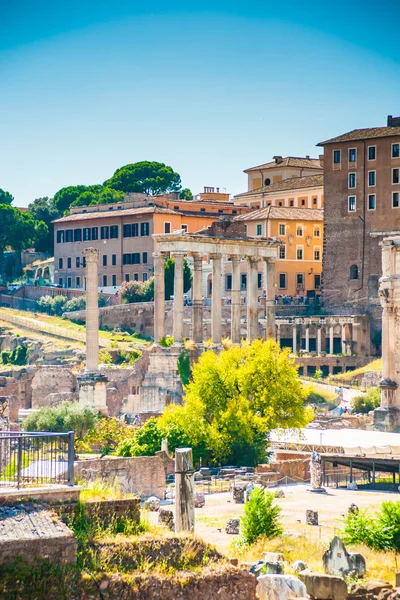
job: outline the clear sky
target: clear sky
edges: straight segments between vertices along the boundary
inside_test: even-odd
[[[25,206],[35,198],[52,194],[65,185],[102,183],[120,166],[141,160],[156,160],[169,164],[181,174],[183,185],[198,194],[204,185],[224,188],[232,194],[246,190],[245,168],[269,161],[273,155],[319,155],[315,143],[354,128],[385,125],[387,114],[400,115],[399,0],[349,0],[221,1],[187,1],[83,0],[0,0],[0,187],[13,193],[16,205]]]

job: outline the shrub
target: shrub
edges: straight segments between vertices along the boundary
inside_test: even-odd
[[[191,373],[190,362],[190,356],[184,351],[182,351],[178,358],[177,367],[178,372],[180,376],[181,381],[184,386],[188,385],[190,378]]]
[[[314,372],[313,378],[317,380],[321,379],[323,375],[322,371],[320,369],[316,369],[315,374]]]
[[[23,345],[19,345],[12,351],[2,351],[1,355],[1,359],[3,364],[8,364],[19,365],[19,366],[27,364],[29,352],[27,347]]]
[[[48,296],[43,296],[37,300],[35,308],[36,308],[36,311],[51,314],[52,304],[53,299],[52,297],[47,295]]]
[[[362,543],[372,549],[380,551],[391,550],[400,551],[400,502],[383,502],[381,512],[376,512],[373,517],[368,510],[356,512],[349,512],[344,521],[344,529],[342,533],[344,542],[348,544],[357,544]]]
[[[154,278],[150,278],[147,282],[132,281],[128,282],[124,282],[121,287],[120,294],[123,302],[125,303],[146,302],[154,300]]]
[[[82,295],[83,296],[76,297],[70,300],[65,303],[64,310],[63,312],[72,312],[76,311],[83,310],[86,308],[86,297]]]
[[[366,394],[354,397],[351,403],[352,412],[357,413],[366,414],[378,407],[380,404],[380,398],[381,394],[379,388],[369,388]]]
[[[174,451],[176,447],[185,447],[189,445],[189,439],[182,427],[174,423],[163,424],[162,420],[151,418],[139,429],[137,429],[132,439],[124,439],[117,447],[115,454],[126,457],[135,456],[146,456],[153,455],[161,449],[161,442],[164,438],[168,440],[168,446],[171,451]]]
[[[163,347],[169,347],[173,345],[174,340],[173,336],[168,336],[170,337],[163,336],[160,340],[159,345]]]
[[[90,451],[93,449],[100,450],[102,455],[109,455],[114,451],[122,439],[130,440],[135,436],[136,428],[121,421],[115,418],[101,417],[96,422],[94,426],[90,428],[84,437],[77,445],[77,451]]]
[[[74,431],[77,439],[81,439],[89,429],[94,427],[98,417],[97,413],[90,405],[81,405],[77,403],[65,401],[55,406],[43,407],[37,412],[33,413],[27,417],[23,423],[23,428],[25,431],[62,432]]]
[[[257,487],[251,492],[248,502],[244,505],[244,515],[241,520],[241,532],[243,540],[246,545],[250,545],[260,538],[263,537],[270,539],[278,536],[282,534],[282,529],[280,521],[281,509],[276,503],[276,495],[263,488]]]
[[[112,357],[110,353],[107,349],[103,348],[102,348],[99,353],[99,363],[102,364],[112,364]]]

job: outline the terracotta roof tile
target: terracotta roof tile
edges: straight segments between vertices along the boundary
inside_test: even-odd
[[[304,177],[298,177],[284,180],[280,182],[269,185],[236,195],[234,198],[239,198],[245,196],[250,196],[254,195],[257,196],[261,194],[275,194],[282,191],[296,190],[306,188],[323,186],[323,174],[319,174],[317,175],[312,175]]]
[[[257,221],[265,219],[280,219],[285,220],[308,221],[323,221],[324,218],[322,209],[295,208],[285,207],[277,207],[269,206],[265,208],[256,210],[244,215],[235,216],[235,220],[248,221]]]
[[[400,136],[400,127],[379,127],[375,128],[356,129],[346,133],[319,143],[316,145],[321,146],[329,144],[350,141],[348,142],[368,139],[372,139],[386,137]]]
[[[129,209],[106,211],[98,211],[83,213],[75,213],[53,221],[55,223],[65,223],[83,221],[104,218],[117,218],[123,216],[137,216],[157,213],[158,214],[179,214],[179,211],[174,211],[170,209],[152,206],[154,207],[142,207]]]
[[[323,169],[319,159],[314,158],[296,157],[284,157],[280,163],[276,163],[275,160],[264,164],[249,168],[244,171],[246,173],[253,171],[269,169],[275,168],[292,167],[296,168]]]

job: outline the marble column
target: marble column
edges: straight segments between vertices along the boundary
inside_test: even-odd
[[[247,308],[247,339],[250,341],[257,339],[259,337],[258,330],[258,261],[251,257],[247,257],[247,301],[248,299]]]
[[[347,354],[347,350],[345,342],[346,342],[346,324],[343,324],[341,329],[342,347],[342,354],[346,355]]]
[[[296,325],[293,325],[293,338],[292,349],[294,354],[297,354],[297,329]]]
[[[241,334],[240,329],[241,321],[240,286],[240,258],[236,256],[231,256],[232,271],[231,310],[231,339],[233,343],[240,343],[241,339]]]
[[[305,350],[308,354],[309,352],[309,338],[310,330],[309,325],[306,326],[305,335]]]
[[[154,260],[154,340],[158,344],[165,335],[165,259],[163,254],[153,254]]]
[[[279,322],[277,325],[276,340],[278,343],[279,344],[280,344],[280,340],[281,336],[280,328],[281,326]]]
[[[266,323],[265,338],[267,339],[271,338],[275,339],[276,335],[275,316],[275,261],[268,259],[264,259],[264,277],[266,292]]]
[[[193,274],[192,289],[193,295],[192,330],[192,335],[194,343],[201,343],[203,340],[203,333],[202,326],[203,328],[202,318],[203,308],[202,285],[202,257],[197,254],[193,254]]]
[[[98,263],[99,251],[94,248],[88,248],[84,250],[84,255],[86,259],[86,330],[86,371],[91,372],[98,371],[99,341],[99,337],[98,333],[99,325],[98,294]]]
[[[317,354],[320,355],[321,355],[322,347],[322,333],[321,326],[318,326],[317,329]]]
[[[175,262],[174,273],[174,293],[173,316],[173,331],[174,343],[179,344],[183,342],[183,323],[184,301],[183,269],[184,255],[183,253],[173,253],[172,256]]]
[[[333,355],[334,351],[334,330],[333,325],[330,326],[329,335],[329,354],[332,355]]]
[[[212,342],[215,344],[221,344],[221,321],[222,317],[221,296],[221,254],[209,254],[212,261],[212,315],[211,332]]]

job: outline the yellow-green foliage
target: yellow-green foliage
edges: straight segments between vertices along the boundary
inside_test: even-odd
[[[340,381],[348,381],[352,380],[355,376],[360,375],[367,372],[374,371],[382,371],[382,358],[378,358],[364,366],[359,368],[352,371],[347,371],[346,373],[342,373],[329,377],[333,381],[337,380]]]
[[[120,488],[118,480],[116,478],[113,483],[96,478],[95,481],[83,482],[83,488],[80,494],[80,500],[83,502],[91,501],[96,502],[107,500],[115,500],[128,496],[122,494]]]

